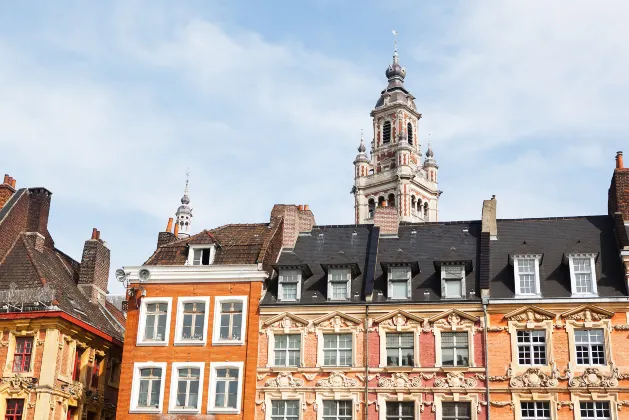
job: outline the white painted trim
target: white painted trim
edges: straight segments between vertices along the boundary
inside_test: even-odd
[[[178,283],[183,282],[187,283],[200,282],[240,282],[263,281],[269,277],[267,271],[262,271],[258,264],[226,265],[195,266],[188,266],[184,265],[176,266],[136,266],[124,267],[124,270],[132,284],[139,283]],[[139,269],[148,269],[151,274],[149,279],[145,281],[140,281],[138,275]]]
[[[569,267],[571,283],[571,290],[572,296],[583,297],[594,297],[598,296],[596,276],[595,254],[587,253],[574,253],[569,255],[568,254],[569,263]],[[590,259],[591,276],[592,288],[592,293],[578,293],[576,290],[576,280],[574,266],[574,259],[577,258]]]
[[[581,303],[585,304],[604,303],[624,303],[629,302],[629,297],[600,298],[584,297],[549,298],[542,299],[538,297],[531,299],[511,298],[489,299],[489,304],[515,304],[519,303],[528,305],[536,303],[540,304],[555,303]]]
[[[215,296],[213,330],[212,345],[244,345],[246,341],[248,302],[248,296]],[[221,303],[228,302],[231,301],[242,301],[243,308],[242,313],[241,338],[240,340],[220,340],[220,319]]]
[[[166,376],[166,362],[134,362],[131,396],[129,413],[161,413],[163,408],[164,384]],[[140,381],[139,373],[140,369],[147,368],[160,368],[162,371],[160,386],[159,408],[149,408],[137,407],[137,403],[139,396],[139,379]]]
[[[459,265],[441,265],[441,284],[442,298],[450,300],[451,299],[466,299],[466,293],[467,295],[466,286],[466,279],[465,264]],[[446,280],[456,280],[454,279],[446,279],[446,267],[459,267],[461,271],[461,296],[453,297],[446,297],[446,288],[445,284]]]
[[[378,414],[378,420],[386,420],[386,402],[412,402],[414,407],[414,419],[421,419],[421,410],[423,398],[423,393],[420,392],[409,394],[405,392],[379,393],[378,392],[376,401]]]
[[[470,394],[454,392],[452,394],[446,393],[439,393],[435,392],[433,398],[433,402],[436,419],[442,419],[443,403],[466,403],[470,404],[470,420],[477,420],[479,404],[479,393],[474,393]]]
[[[301,289],[302,277],[301,270],[297,269],[280,269],[278,279],[278,301],[283,302],[299,302],[301,297]],[[282,272],[295,271],[298,275],[298,279],[296,283],[297,288],[296,293],[296,299],[283,299],[282,294],[282,285],[285,283],[292,284],[296,282],[291,282],[287,281],[285,282],[282,280],[283,276]]]
[[[350,301],[351,299],[351,288],[352,274],[350,268],[345,268],[342,267],[338,268],[329,268],[327,275],[327,301],[333,301],[337,302]],[[331,271],[344,271],[348,274],[346,284],[346,299],[336,299],[332,297],[332,292],[331,283],[333,283],[331,279]],[[336,283],[341,283],[341,281],[333,281]]]
[[[141,302],[138,326],[138,332],[136,346],[167,346],[169,342],[170,328],[172,308],[172,297],[144,297]],[[146,322],[146,305],[149,303],[167,303],[168,307],[167,312],[165,334],[164,340],[160,341],[144,341],[144,337]]]
[[[317,416],[316,420],[323,420],[323,401],[352,401],[352,420],[357,420],[358,418],[357,412],[359,411],[360,405],[360,392],[347,390],[347,391],[342,390],[332,391],[317,390],[315,394],[315,400]]]
[[[401,267],[388,267],[387,272],[387,300],[399,301],[410,300],[412,293],[412,288],[411,281],[412,277],[411,272],[411,266],[403,266]],[[392,282],[392,269],[397,269],[399,268],[406,268],[407,272],[407,277],[406,284],[407,282],[406,296],[403,298],[399,298],[393,299],[391,290]]]
[[[301,420],[303,419],[303,413],[305,409],[306,405],[305,400],[305,394],[299,390],[291,389],[281,390],[283,391],[278,390],[268,391],[264,393],[264,420],[271,420],[272,405],[272,401],[281,400],[294,400],[298,401],[299,406],[300,410],[298,411],[299,415],[298,419]]]
[[[297,330],[292,332],[285,333],[284,331],[276,333],[273,329],[268,329],[267,332],[268,347],[267,354],[267,367],[295,368],[303,367],[304,365],[303,361],[304,355],[305,335],[305,331],[301,331]],[[300,335],[299,362],[297,366],[289,365],[275,365],[275,336],[289,336],[291,335]]]
[[[235,414],[239,414],[241,411],[242,400],[243,378],[244,362],[210,362],[210,369],[209,396],[207,413]],[[235,368],[239,369],[238,380],[237,406],[236,409],[228,408],[218,408],[214,406],[216,390],[216,370],[220,368]]]
[[[204,370],[205,362],[173,362],[172,364],[170,389],[169,406],[168,413],[200,413],[203,398]],[[200,369],[199,392],[197,403],[197,407],[193,409],[184,409],[175,407],[177,390],[178,377],[177,373],[179,368],[196,368]]]
[[[520,298],[527,298],[525,297],[537,298],[541,297],[539,266],[539,265],[542,254],[523,254],[521,255],[513,255],[514,281],[514,285],[515,295]],[[535,293],[531,294],[524,294],[520,292],[520,282],[518,264],[519,259],[534,259],[534,273],[535,289]]]
[[[207,341],[210,307],[210,297],[196,296],[192,297],[179,297],[177,300],[177,307],[176,324],[174,344],[176,346],[202,346],[206,345]],[[185,303],[193,303],[196,302],[200,302],[205,304],[205,311],[203,331],[203,340],[193,340],[181,338],[183,326],[183,309]]]
[[[189,248],[188,257],[186,261],[185,265],[190,266],[195,266],[193,263],[194,257],[194,250],[210,249],[209,264],[207,265],[212,265],[215,258],[216,248],[214,244],[199,244],[195,245],[190,243]],[[205,266],[203,265],[196,265],[197,268],[199,266]]]

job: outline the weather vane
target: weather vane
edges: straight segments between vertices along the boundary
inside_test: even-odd
[[[394,53],[398,54],[397,53],[397,49],[398,51],[397,44],[397,40],[398,32],[396,30],[392,30],[392,31],[394,38]]]

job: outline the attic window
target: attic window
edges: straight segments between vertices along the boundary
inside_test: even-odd
[[[514,269],[515,287],[516,296],[521,297],[537,297],[541,295],[540,287],[539,266],[542,255],[540,254],[526,254],[524,255],[516,255],[512,256]]]
[[[284,269],[280,271],[278,297],[280,301],[297,301],[300,299],[301,285],[301,271],[292,269]]]
[[[328,300],[348,300],[350,295],[350,284],[351,272],[350,268],[330,268],[328,272]]]
[[[571,283],[571,291],[574,296],[597,296],[597,291],[595,263],[596,254],[591,254],[575,253],[567,255],[568,263],[570,271]]]
[[[448,299],[461,299],[465,297],[465,265],[441,265],[441,277],[442,297]]]
[[[410,267],[390,267],[388,271],[388,298],[394,300],[409,299],[411,296],[411,272]]]
[[[382,130],[383,136],[383,144],[385,144],[390,143],[391,139],[391,122],[389,121],[385,121],[383,127],[383,132]]]
[[[190,248],[187,265],[192,265],[196,266],[205,265],[210,265],[213,263],[215,251],[214,246],[212,245],[199,246],[191,245]]]

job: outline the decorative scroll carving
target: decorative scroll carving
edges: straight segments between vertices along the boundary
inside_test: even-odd
[[[274,317],[266,321],[263,325],[269,328],[284,329],[288,329],[304,327],[308,325],[308,321],[294,315],[288,313],[284,313]]]
[[[572,401],[557,401],[557,408],[560,409],[565,406],[566,406],[571,410],[575,409],[574,408],[574,405]]]
[[[505,407],[509,406],[510,410],[514,410],[515,404],[513,401],[490,401],[490,404],[494,406],[501,407]]]
[[[505,331],[509,328],[508,327],[502,326],[496,326],[494,327],[487,327],[487,331],[490,332],[500,332]]]
[[[262,380],[267,376],[269,375],[266,373],[260,373],[262,374],[257,374],[256,377],[258,381]]]
[[[449,327],[456,329],[457,327],[470,325],[472,321],[466,320],[462,320],[458,314],[453,312],[449,314],[446,318],[442,318],[438,320],[434,323],[436,326]]]
[[[528,368],[522,375],[516,376],[510,379],[510,386],[518,388],[529,387],[554,387],[558,385],[558,380],[556,376],[557,371],[553,369],[553,374],[550,376],[544,373],[538,368]]]
[[[624,406],[629,406],[629,400],[621,400],[617,402],[617,406],[619,411],[623,409],[621,408]]]
[[[572,320],[588,322],[596,321],[600,321],[606,319],[610,319],[613,314],[609,312],[599,308],[593,306],[585,305],[584,306],[577,308],[562,315],[565,319]]]
[[[342,387],[352,387],[357,386],[358,382],[356,379],[349,378],[341,372],[332,372],[328,378],[322,379],[316,382],[316,386],[337,388]]]
[[[477,386],[477,380],[473,377],[465,377],[463,373],[459,372],[447,372],[445,377],[439,377],[435,379],[434,384],[435,387],[444,388],[472,388]]]
[[[352,327],[356,325],[356,324],[338,315],[336,315],[324,321],[319,324],[319,327],[328,328],[333,328],[335,329],[347,327]]]
[[[504,381],[509,380],[512,376],[512,370],[510,366],[507,370],[506,374],[501,376],[489,376],[488,379],[490,381]]]
[[[618,368],[612,368],[612,374],[608,376],[603,375],[598,368],[586,368],[582,375],[573,377],[569,380],[569,387],[614,387],[618,385]]]
[[[617,330],[629,330],[629,324],[621,324],[617,325],[614,325],[613,328]]]
[[[2,383],[9,384],[10,389],[15,391],[19,391],[32,388],[35,384],[34,378],[30,377],[26,377],[16,374],[11,377],[2,378]]]
[[[83,397],[84,391],[84,385],[80,382],[76,381],[70,384],[62,385],[62,390],[66,391],[67,392],[73,397],[77,399],[81,399]]]
[[[284,388],[285,387],[300,387],[304,385],[304,380],[300,379],[294,378],[290,372],[280,372],[277,376],[266,381],[265,386],[270,387]]]
[[[304,377],[309,381],[311,381],[315,379],[317,375],[317,373],[303,373]]]
[[[364,383],[365,381],[365,375],[359,373],[355,375],[360,381]],[[373,374],[375,375],[368,375],[367,380],[368,381],[370,381],[376,378],[377,376],[377,374]]]
[[[400,327],[407,326],[413,324],[417,324],[417,321],[411,318],[406,317],[403,313],[398,313],[392,317],[381,322],[380,325],[384,326],[395,327]]]
[[[423,412],[425,411],[425,407],[428,406],[434,406],[433,403],[433,401],[422,401],[420,407],[420,412],[424,413]]]
[[[430,327],[430,323],[427,317],[423,321],[422,331],[425,332],[431,332],[432,330],[431,325]]]
[[[421,373],[418,375],[413,377],[409,377],[406,373],[392,373],[390,377],[385,377],[378,375],[378,387],[397,388],[417,388],[422,386],[422,379],[429,379],[435,376]]]
[[[511,321],[530,322],[538,322],[546,320],[550,320],[554,318],[548,314],[543,313],[536,311],[532,308],[527,308],[526,310],[506,318]]]

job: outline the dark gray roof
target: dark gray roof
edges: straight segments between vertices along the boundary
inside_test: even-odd
[[[599,296],[626,296],[621,262],[619,256],[614,228],[613,216],[586,216],[582,217],[534,219],[502,220],[497,221],[498,240],[490,242],[490,292],[492,298],[513,298],[515,285],[513,267],[509,263],[509,254],[522,247],[524,242],[528,253],[543,254],[543,260],[540,266],[540,289],[543,297],[571,297],[571,292],[569,267],[562,262],[564,254],[576,251],[599,254],[596,263],[596,277]]]

